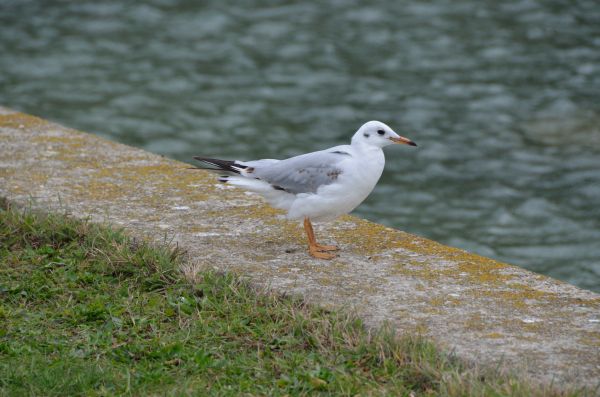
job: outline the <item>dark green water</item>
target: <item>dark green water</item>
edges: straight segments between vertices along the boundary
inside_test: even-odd
[[[387,149],[386,172],[375,191],[356,213],[367,218],[600,291],[600,7],[596,0],[450,1],[329,1],[295,3],[252,1],[230,3],[157,0],[136,4],[124,1],[68,2],[0,0],[0,103],[185,161],[197,153],[239,159],[289,156],[347,142],[362,122],[377,118],[419,143],[419,148],[395,147]]]

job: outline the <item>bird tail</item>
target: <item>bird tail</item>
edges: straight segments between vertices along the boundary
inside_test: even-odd
[[[237,161],[224,160],[205,157],[195,156],[194,159],[200,161],[204,165],[197,167],[200,169],[204,169],[216,171],[221,171],[230,172],[236,174],[241,174],[248,166],[241,163]]]

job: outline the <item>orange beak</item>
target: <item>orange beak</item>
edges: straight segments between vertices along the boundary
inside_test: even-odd
[[[388,138],[395,143],[400,144],[404,144],[412,146],[416,146],[418,145],[409,139],[401,136],[397,137],[399,138],[392,137]]]

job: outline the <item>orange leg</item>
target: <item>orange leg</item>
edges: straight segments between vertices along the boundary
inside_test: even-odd
[[[309,218],[305,218],[304,224],[306,232],[309,237],[309,245],[311,240],[312,241],[312,245],[317,248],[317,250],[321,252],[332,251],[338,251],[340,247],[329,245],[322,245],[316,242],[316,239],[312,225]]]
[[[339,250],[339,248],[335,246],[329,246],[321,245],[317,243],[310,219],[307,216],[304,220],[304,227],[307,234],[309,246],[309,251],[310,255],[316,258],[323,259],[333,259],[338,255],[328,253],[325,251],[332,251]]]

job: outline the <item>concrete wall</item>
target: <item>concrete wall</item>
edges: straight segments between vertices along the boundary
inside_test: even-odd
[[[286,221],[279,212],[265,206],[259,197],[217,183],[214,174],[190,169],[188,165],[57,125],[35,117],[0,107],[0,196],[16,203],[52,211],[66,211],[76,217],[90,217],[94,220],[122,226],[133,234],[156,240],[172,239],[189,252],[194,269],[206,267],[236,272],[246,276],[254,282],[282,292],[300,294],[310,301],[326,306],[353,309],[372,327],[387,321],[399,330],[424,333],[460,356],[484,365],[502,365],[517,371],[525,371],[540,380],[595,385],[600,377],[600,295],[522,269],[350,216],[316,229],[322,243],[336,243],[342,247],[341,256],[333,261],[316,260],[307,255],[303,230],[297,223]]]

